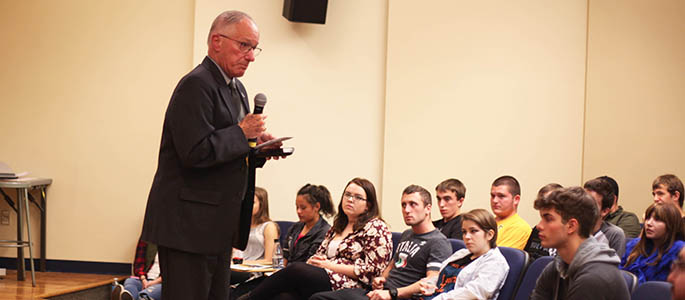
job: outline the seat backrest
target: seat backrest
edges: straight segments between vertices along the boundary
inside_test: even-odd
[[[464,240],[448,238],[449,243],[450,242],[452,249],[453,253],[461,249],[465,248],[465,243],[462,241]]]
[[[398,243],[399,243],[402,233],[400,232],[392,232],[392,241],[393,245],[392,252],[393,256],[396,251]]]
[[[285,244],[287,242],[286,240],[286,236],[289,229],[296,222],[288,221],[276,221],[276,222],[279,226],[280,233],[279,240],[282,248]]]
[[[638,280],[637,276],[632,273],[625,270],[621,270],[621,272],[628,288],[629,293],[633,294],[633,292],[637,286],[638,282]]]
[[[667,282],[659,281],[648,281],[641,284],[636,288],[632,294],[631,299],[634,300],[671,300],[671,284]]]
[[[515,296],[514,300],[528,300],[535,286],[537,279],[544,269],[549,263],[553,261],[553,256],[542,256],[535,260],[528,266],[518,287]]]
[[[497,299],[500,300],[510,300],[514,295],[518,283],[522,276],[528,263],[528,253],[518,249],[506,247],[498,247],[505,258],[509,266],[509,272],[506,278],[503,286]]]

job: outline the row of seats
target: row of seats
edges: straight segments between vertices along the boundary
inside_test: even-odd
[[[546,266],[553,261],[553,257],[549,256],[541,257],[531,262],[528,253],[518,249],[506,247],[499,247],[510,268],[508,275],[498,297],[498,300],[527,300],[534,289],[537,279]],[[637,285],[638,279],[634,274],[621,270],[622,273],[631,294],[632,300],[671,300],[671,286],[669,282],[652,281]],[[284,243],[285,236],[287,231],[294,222],[284,221],[277,221],[281,231],[281,243]],[[452,247],[453,252],[466,247],[462,240],[454,239],[448,239]],[[401,232],[392,232],[393,252],[397,245],[401,236]]]
[[[531,262],[527,252],[518,249],[506,247],[499,247],[510,268],[508,275],[498,297],[498,300],[528,300],[535,286],[537,279],[545,268],[554,258],[550,256],[541,257]],[[622,274],[625,279],[633,300],[671,300],[671,284],[667,282],[657,281],[651,281],[637,286],[638,280],[636,276],[628,271],[621,270]],[[466,247],[462,240],[454,239],[449,239],[453,252]],[[393,249],[395,249],[402,233],[392,232]]]
[[[620,270],[631,294],[631,299],[636,300],[671,300],[671,283],[660,281],[649,281],[638,286],[638,278],[633,274],[624,270]],[[514,300],[520,300],[527,299],[534,289],[537,279],[546,266],[553,261],[554,258],[550,256],[545,256],[537,259],[532,262],[527,266],[519,284]],[[507,260],[511,268],[511,263]],[[502,298],[499,299],[508,299]]]

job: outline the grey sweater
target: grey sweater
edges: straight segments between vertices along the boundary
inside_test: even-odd
[[[609,247],[615,250],[619,258],[622,257],[625,252],[626,248],[626,241],[625,236],[623,230],[619,227],[606,221],[603,221],[600,230],[604,235],[608,241]]]
[[[547,266],[539,277],[530,299],[535,300],[581,300],[589,299],[604,300],[620,300],[631,299],[623,276],[617,268],[620,260],[615,251],[603,243],[598,242],[592,237],[588,237],[579,247],[570,265],[565,263],[559,256]]]

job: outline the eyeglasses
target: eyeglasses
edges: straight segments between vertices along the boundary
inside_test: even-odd
[[[227,36],[222,34],[218,34],[219,36],[236,42],[239,43],[239,47],[240,51],[246,54],[251,50],[253,51],[253,56],[257,56],[261,53],[262,49],[256,46],[253,46],[245,42],[240,41]]]
[[[361,201],[365,201],[367,200],[361,197],[361,196],[353,194],[346,192],[343,195],[343,199],[353,200],[353,201],[357,202]]]
[[[671,271],[675,271],[676,270],[681,271],[685,271],[685,260],[684,260],[677,259],[673,261],[671,265]]]

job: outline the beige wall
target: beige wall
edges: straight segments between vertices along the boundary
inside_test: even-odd
[[[10,164],[17,171],[30,171],[32,176],[52,177],[54,181],[48,192],[47,251],[48,259],[121,262],[130,262],[140,232],[147,194],[155,168],[164,110],[176,81],[191,67],[193,12],[193,1],[4,1],[0,2],[0,33],[3,45],[0,49],[0,94],[2,116],[0,120],[0,159]],[[0,237],[14,236],[16,216],[12,214],[13,226],[0,226]],[[0,256],[15,257],[16,251],[0,247]],[[3,200],[0,209],[8,209]]]
[[[431,189],[444,178],[458,177],[468,185],[465,210],[488,206],[489,185],[495,177],[506,173],[516,176],[523,184],[522,216],[531,224],[538,220],[530,202],[539,187],[552,181],[567,185],[581,184],[583,180],[608,173],[621,183],[621,200],[628,209],[639,211],[647,206],[652,178],[668,171],[684,177],[682,128],[684,85],[685,11],[680,1],[600,1],[551,3],[539,0],[486,4],[458,0],[427,1],[419,7],[407,1],[329,1],[327,25],[289,23],[281,15],[282,1],[120,1],[114,3],[70,0],[54,3],[43,1],[0,2],[0,62],[3,66],[0,76],[0,159],[18,170],[55,179],[48,198],[48,258],[87,261],[130,262],[142,221],[147,195],[156,166],[163,114],[174,86],[206,53],[205,37],[211,20],[224,9],[239,9],[250,13],[260,26],[262,53],[242,78],[251,97],[260,91],[268,95],[268,130],[278,136],[295,136],[287,145],[297,147],[294,157],[270,163],[258,175],[258,183],[270,190],[273,219],[295,220],[294,194],[306,182],[328,185],[337,203],[344,184],[355,175],[370,178],[384,197],[382,212],[395,231],[403,230],[398,201],[402,188],[413,182]],[[0,237],[12,237],[14,225],[0,227]],[[13,257],[16,251],[0,248],[0,256]]]
[[[0,134],[5,140],[0,149],[1,158],[19,171],[26,170],[36,175],[52,177],[55,181],[49,191],[48,258],[93,261],[130,262],[142,222],[147,195],[155,169],[164,111],[175,83],[206,55],[206,36],[211,22],[220,11],[237,8],[251,14],[260,26],[263,52],[243,79],[251,98],[259,91],[270,97],[266,109],[269,131],[279,136],[295,136],[286,144],[296,147],[296,154],[287,160],[269,163],[259,174],[258,183],[270,190],[273,219],[296,219],[294,208],[295,192],[306,183],[325,184],[337,198],[346,182],[356,176],[366,177],[379,185],[381,172],[385,61],[386,1],[338,1],[329,3],[328,25],[292,24],[281,16],[282,1],[233,1],[229,6],[223,1],[197,1],[174,5],[158,3],[91,4],[85,1],[47,5],[34,2],[2,5],[3,33],[10,36],[11,54],[1,56],[2,62],[26,74],[3,73],[3,85],[3,113]],[[15,227],[0,225],[0,234],[11,236]],[[26,47],[36,36],[40,36],[41,49]],[[48,18],[42,27],[27,16]],[[0,256],[13,257],[15,251],[0,249]],[[32,115],[38,121],[22,122],[22,115]],[[35,132],[43,133],[43,143],[36,138]],[[47,64],[48,68],[44,75],[36,74]],[[164,19],[146,19],[152,15],[161,15]],[[11,124],[22,124],[26,128],[14,129]],[[97,51],[88,51],[92,42]],[[28,152],[20,143],[31,148]],[[158,7],[165,7],[162,15]]]
[[[520,215],[530,223],[536,221],[537,214],[532,208],[532,201],[540,187],[550,182],[558,182],[564,185],[577,184],[581,174],[581,165],[585,56],[586,8],[584,2],[574,1],[556,2],[536,1],[497,3],[466,1],[432,1],[419,6],[407,1],[391,2],[389,12],[388,61],[383,189],[387,203],[397,203],[403,188],[410,183],[420,184],[432,192],[440,181],[452,177],[460,179],[468,187],[463,211],[475,208],[489,208],[490,185],[496,177],[507,174],[515,176],[522,185],[522,200],[519,207]],[[403,225],[399,205],[384,205],[385,216],[395,227]],[[433,210],[434,219],[440,216],[436,204]]]
[[[654,178],[665,173],[672,173],[685,180],[685,100],[685,2],[676,0],[643,1],[631,0],[627,1],[591,1],[589,12],[590,20],[589,24],[588,75],[584,170],[583,175],[584,180],[607,174],[618,180],[620,187],[620,204],[642,217],[647,206],[652,203],[651,184]]]
[[[264,50],[241,79],[246,86],[250,99],[257,93],[262,92],[269,98],[264,113],[268,115],[267,130],[277,136],[294,136],[286,145],[295,147],[295,154],[287,160],[268,162],[264,169],[258,171],[257,183],[269,191],[271,217],[277,220],[297,220],[294,201],[297,190],[306,183],[323,184],[331,190],[336,206],[346,183],[355,176],[364,177],[379,185],[382,171],[384,90],[385,76],[386,19],[387,5],[385,1],[350,0],[329,2],[326,25],[291,23],[282,16],[282,1],[233,1],[230,6],[220,0],[196,0],[194,58],[197,64],[207,53],[206,43],[207,33],[213,19],[223,10],[236,9],[249,13],[260,27],[260,46]]]

